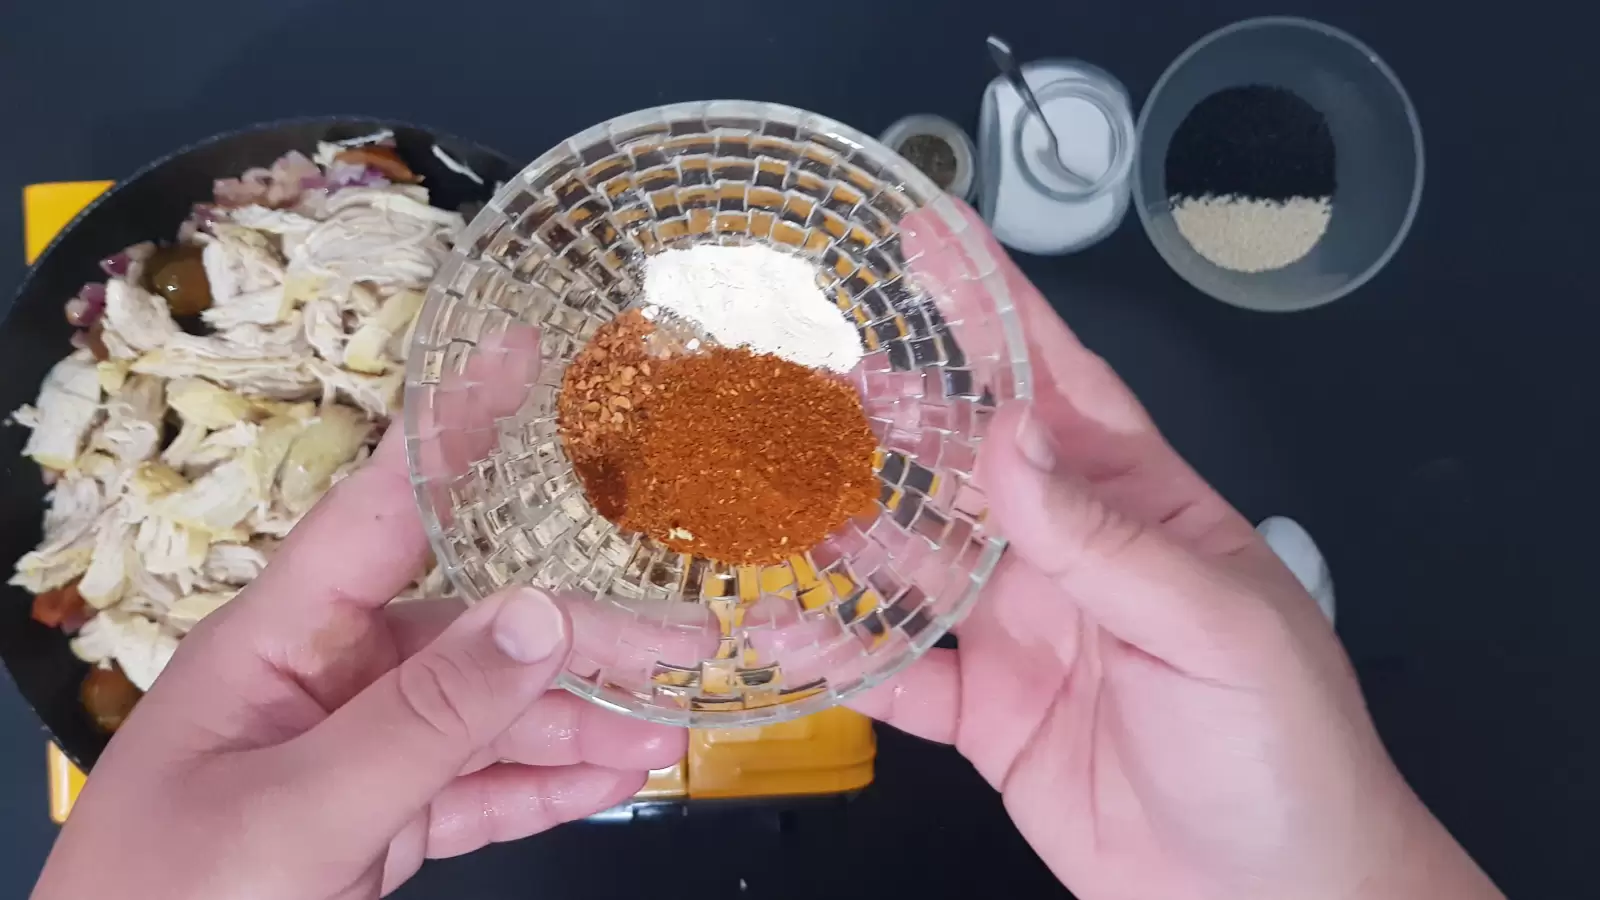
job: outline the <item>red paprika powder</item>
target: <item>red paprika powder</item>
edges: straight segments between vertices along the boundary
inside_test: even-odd
[[[563,441],[594,507],[622,527],[646,533],[674,550],[737,564],[770,564],[811,548],[851,517],[873,512],[878,492],[872,461],[877,444],[855,390],[835,377],[771,355],[720,347],[660,359],[649,352],[651,323],[631,313],[602,328],[566,373],[558,408]]]

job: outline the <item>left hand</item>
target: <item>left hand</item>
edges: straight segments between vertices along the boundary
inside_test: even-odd
[[[267,570],[236,598],[197,627],[105,753],[46,864],[33,896],[38,900],[114,897],[168,900],[376,898],[407,880],[427,858],[454,856],[494,842],[518,839],[613,806],[643,787],[648,770],[676,763],[686,751],[685,731],[623,718],[552,687],[572,643],[570,622],[550,598],[529,589],[508,589],[466,610],[458,600],[386,604],[420,572],[428,554],[396,428],[366,467],[342,482],[296,527]]]

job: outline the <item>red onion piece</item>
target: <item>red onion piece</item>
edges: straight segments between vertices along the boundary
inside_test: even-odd
[[[152,242],[146,241],[131,246],[118,253],[104,259],[100,263],[100,267],[108,277],[126,277],[133,265],[146,259],[153,253],[156,245]]]
[[[273,208],[285,208],[293,206],[305,188],[304,179],[322,178],[321,171],[307,156],[292,150],[275,161],[270,169],[258,168],[248,170],[236,179],[219,179],[213,183],[213,195],[217,204],[224,207],[237,207],[257,204]]]
[[[194,243],[196,235],[202,233],[211,233],[212,227],[217,219],[219,207],[213,204],[197,203],[192,206],[190,214],[180,226],[177,235],[177,243],[182,244]]]
[[[383,173],[375,168],[359,164],[334,162],[329,168],[327,177],[328,187],[331,190],[357,186],[364,187],[383,187],[391,183]]]
[[[100,267],[105,274],[110,277],[120,277],[125,276],[132,262],[125,251],[104,259],[100,263]]]
[[[233,207],[246,206],[262,202],[265,198],[271,181],[271,174],[265,168],[254,168],[246,171],[238,178],[218,179],[213,182],[213,197],[216,204],[222,207]]]
[[[65,308],[65,316],[69,324],[77,328],[86,328],[92,324],[91,317],[96,315],[96,311],[92,309],[89,303],[79,296],[67,301]]]
[[[78,295],[68,301],[65,306],[65,315],[68,322],[77,328],[88,328],[98,321],[104,311],[106,299],[106,285],[97,282],[85,285]]]

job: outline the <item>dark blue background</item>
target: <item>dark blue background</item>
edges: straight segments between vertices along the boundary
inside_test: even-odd
[[[1109,67],[1141,99],[1170,60],[1203,33],[1244,16],[1272,13],[1309,15],[1353,31],[1386,57],[1408,86],[1426,128],[1428,188],[1410,241],[1382,275],[1355,295],[1324,309],[1280,318],[1241,312],[1202,298],[1166,270],[1131,218],[1113,239],[1077,257],[1024,263],[1077,330],[1130,380],[1180,449],[1251,518],[1285,512],[1308,524],[1329,555],[1340,593],[1340,625],[1384,738],[1415,788],[1510,895],[1524,898],[1593,895],[1584,879],[1597,834],[1600,756],[1593,641],[1600,619],[1590,561],[1596,554],[1596,330],[1600,300],[1589,276],[1594,255],[1594,90],[1600,80],[1592,36],[1553,0],[1529,0],[1484,16],[1461,4],[1132,0],[1119,3],[902,0],[851,3],[559,2],[292,0],[237,5],[189,0],[117,5],[15,0],[0,8],[0,194],[14,198],[23,182],[121,176],[183,142],[253,121],[310,113],[354,112],[422,121],[529,158],[568,134],[613,114],[661,102],[718,97],[765,99],[815,109],[875,133],[905,112],[937,112],[971,125],[989,72],[980,41],[991,29],[1011,38],[1023,56],[1077,55]],[[865,897],[896,890],[962,898],[998,888],[1022,897],[1062,893],[1005,821],[999,803],[954,753],[885,733],[877,783],[842,815],[710,816],[623,828],[583,826],[427,868],[403,897],[691,897],[748,896]],[[44,816],[43,745],[22,702],[7,686],[0,703],[0,898],[24,896],[55,831]],[[0,288],[22,273],[18,217],[0,210]]]

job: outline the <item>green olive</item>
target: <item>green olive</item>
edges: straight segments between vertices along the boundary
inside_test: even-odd
[[[201,260],[202,248],[191,245],[176,245],[161,248],[154,252],[146,264],[145,270],[148,289],[165,298],[173,315],[186,316],[198,314],[212,305],[211,289]]]

